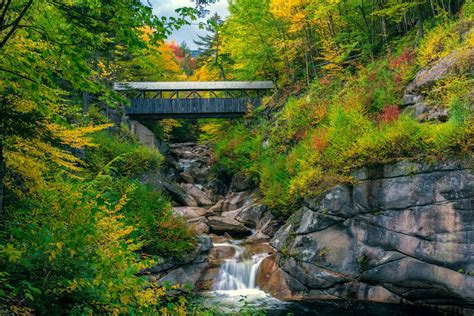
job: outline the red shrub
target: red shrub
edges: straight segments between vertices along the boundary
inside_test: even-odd
[[[327,146],[328,140],[327,142],[327,137],[325,132],[321,131],[313,135],[312,139],[313,147],[315,150],[319,151],[323,151]]]
[[[378,115],[377,119],[381,122],[388,123],[396,121],[398,119],[400,112],[398,105],[386,105],[380,112]]]

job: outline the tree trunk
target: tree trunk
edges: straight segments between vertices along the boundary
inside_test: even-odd
[[[3,221],[4,213],[4,202],[5,198],[4,181],[5,176],[6,172],[6,168],[4,160],[3,151],[3,144],[1,140],[0,142],[0,222]]]
[[[423,36],[423,9],[421,4],[419,4],[418,7],[418,22],[417,20],[418,28],[418,41],[420,41]]]
[[[6,105],[5,106],[6,101],[3,97],[0,101],[0,222],[2,221],[4,214],[4,203],[5,197],[4,180],[6,172],[6,167],[4,157],[4,142],[6,135]]]

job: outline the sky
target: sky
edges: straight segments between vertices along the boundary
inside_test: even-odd
[[[218,0],[216,3],[208,6],[208,10],[210,10],[210,14],[204,18],[193,21],[193,24],[188,26],[184,26],[180,29],[173,32],[169,39],[174,41],[179,44],[185,41],[191,49],[197,49],[196,45],[192,41],[197,38],[197,35],[206,35],[206,30],[200,30],[198,24],[200,21],[205,22],[210,15],[211,17],[214,13],[218,13],[224,19],[228,14],[228,5],[227,0]],[[161,16],[176,16],[175,9],[183,7],[194,7],[195,3],[190,0],[149,0],[144,2],[149,2],[153,7],[154,15]]]

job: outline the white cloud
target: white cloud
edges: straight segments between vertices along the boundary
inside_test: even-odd
[[[194,7],[195,3],[190,0],[148,0],[148,2],[152,5],[154,13],[158,16],[176,16],[175,10],[184,7]],[[207,18],[203,18],[193,22],[193,25],[185,26],[178,30],[173,32],[173,33],[168,40],[173,40],[178,43],[185,42],[194,50],[197,46],[193,43],[193,39],[197,39],[197,35],[204,35],[207,31],[199,29],[198,22],[205,22]],[[227,17],[228,13],[228,5],[227,0],[219,0],[216,3],[208,6],[211,16],[215,13],[219,14],[223,18]],[[141,0],[146,4],[147,0]]]

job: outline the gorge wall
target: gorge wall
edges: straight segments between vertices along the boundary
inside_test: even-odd
[[[474,186],[472,169],[467,162],[449,162],[433,164],[406,162],[363,168],[354,173],[356,184],[334,187],[318,198],[306,199],[302,208],[289,218],[273,237],[271,244],[277,251],[276,255],[267,258],[262,264],[259,276],[261,287],[276,297],[287,300],[342,299],[366,300],[379,302],[432,304],[437,305],[456,305],[474,308],[474,214],[473,210]]]

